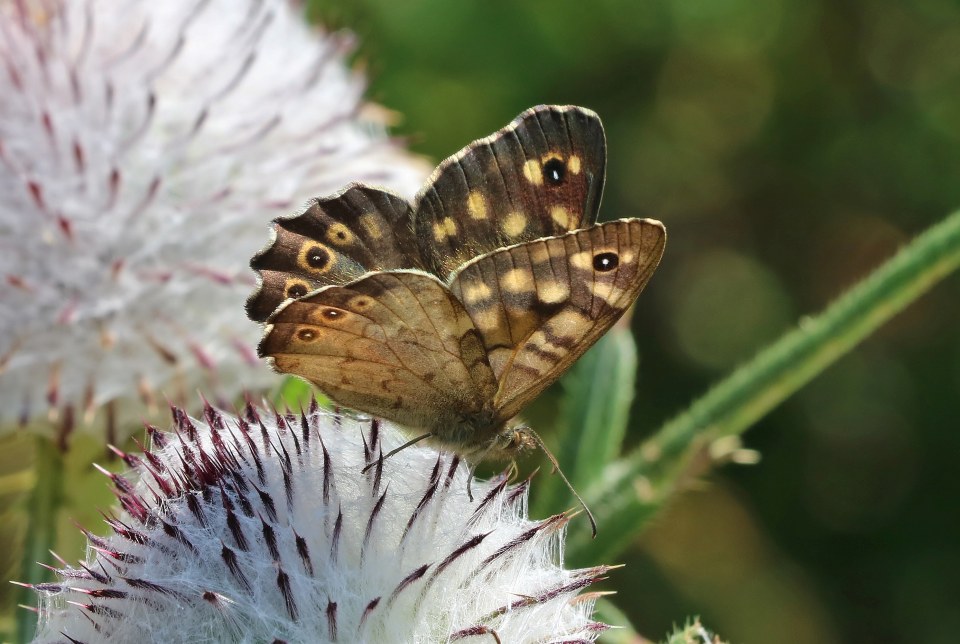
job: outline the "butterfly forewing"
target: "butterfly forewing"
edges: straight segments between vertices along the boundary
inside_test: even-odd
[[[347,283],[372,270],[402,268],[418,268],[422,265],[410,224],[411,208],[404,199],[387,192],[355,184],[334,197],[312,200],[302,213],[292,218],[281,218],[274,221],[276,236],[272,244],[253,258],[250,265],[261,275],[261,285],[247,302],[248,317],[263,322],[285,299],[301,297],[322,286]]]
[[[496,383],[480,338],[464,308],[435,277],[416,271],[389,271],[370,274],[346,286],[328,286],[306,297],[286,304],[268,320],[268,330],[259,347],[260,355],[272,358],[276,370],[307,378],[340,404],[405,424],[428,429],[454,426],[466,419],[491,415]]]
[[[603,188],[605,165],[605,140],[601,122],[593,111],[571,106],[538,106],[524,112],[508,126],[486,138],[476,141],[442,163],[418,196],[415,207],[415,225],[422,254],[430,270],[442,278],[470,259],[502,247],[574,230],[595,221]]]
[[[652,220],[629,219],[604,223],[556,237],[542,239],[499,250],[470,262],[453,276],[450,289],[463,303],[480,334],[498,382],[498,391],[494,403],[499,418],[508,419],[559,377],[581,355],[632,305],[659,263],[665,243],[665,232],[661,223]]]

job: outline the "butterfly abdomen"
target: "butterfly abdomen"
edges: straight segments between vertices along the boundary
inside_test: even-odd
[[[430,441],[437,447],[458,453],[470,461],[487,460],[506,460],[517,457],[521,452],[531,448],[535,445],[522,430],[510,428],[508,423],[499,418],[494,407],[488,404],[481,412],[470,414],[460,414],[442,423],[435,423],[430,430],[433,435]]]

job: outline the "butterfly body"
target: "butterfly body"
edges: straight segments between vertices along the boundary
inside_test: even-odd
[[[529,110],[502,131],[474,143],[441,164],[411,206],[395,195],[364,186],[353,186],[326,200],[315,200],[297,218],[278,220],[276,241],[251,262],[262,275],[262,286],[248,302],[249,317],[267,324],[258,350],[278,371],[306,378],[339,404],[396,422],[429,437],[434,444],[472,458],[508,458],[535,444],[531,433],[515,420],[524,406],[554,382],[632,305],[658,265],[667,238],[663,225],[650,219],[626,219],[594,224],[602,187],[605,158],[602,126],[594,113],[580,108],[540,107]]]

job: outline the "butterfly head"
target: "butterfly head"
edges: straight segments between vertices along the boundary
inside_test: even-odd
[[[500,460],[506,460],[515,458],[521,454],[535,448],[537,444],[529,427],[521,425],[506,427],[495,435],[490,447],[489,458]]]
[[[455,452],[462,455],[471,463],[480,463],[488,460],[507,461],[514,459],[537,444],[531,436],[529,428],[514,422],[504,422],[492,406],[488,405],[483,408],[448,416],[441,421],[432,423],[428,428],[432,436],[431,442],[441,449]]]

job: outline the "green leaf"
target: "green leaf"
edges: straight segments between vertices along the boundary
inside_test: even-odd
[[[557,438],[559,445],[557,456],[562,468],[576,490],[584,490],[601,475],[605,466],[620,454],[635,390],[637,351],[634,339],[628,328],[616,326],[578,361],[562,381],[564,392],[560,405]],[[573,504],[572,495],[557,475],[539,478],[538,492],[533,504],[534,514],[540,516],[569,509]]]
[[[595,607],[594,619],[612,627],[611,629],[601,633],[599,640],[602,644],[637,644],[648,641],[639,634],[623,611],[608,599],[602,597],[597,600]]]
[[[797,327],[711,389],[684,412],[670,421],[632,453],[608,466],[601,479],[583,493],[596,516],[600,533],[593,543],[581,533],[572,533],[567,548],[572,563],[611,559],[634,540],[650,518],[683,483],[719,458],[715,447],[741,433],[852,348],[960,265],[960,212],[956,212],[914,240],[898,254],[815,317],[803,319]]]
[[[302,379],[297,377],[288,377],[284,382],[281,387],[277,397],[279,405],[288,407],[294,410],[308,407],[312,399],[315,397],[321,406],[329,407],[330,403],[329,399],[321,393],[315,390],[309,383]]]

